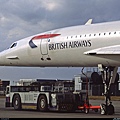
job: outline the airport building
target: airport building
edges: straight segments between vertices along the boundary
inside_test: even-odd
[[[91,71],[93,72],[89,71],[87,71],[83,74],[81,74],[75,75],[74,79],[78,79],[79,82],[77,83],[76,84],[80,87],[82,91],[84,91],[88,89],[88,91],[89,95],[94,96],[101,96],[103,95],[104,87],[104,82],[103,84],[101,73],[94,71],[95,72]],[[117,73],[116,80],[115,78],[115,83],[112,83],[111,86],[111,95],[114,96],[120,96],[120,73]]]
[[[86,76],[82,74],[75,75],[73,79],[70,81],[74,81],[74,87],[75,91],[79,91],[80,90],[84,92],[84,91],[88,90],[89,95],[92,96],[102,96],[103,94],[104,89],[104,85],[102,81],[101,74],[98,73],[100,72],[94,72],[88,71],[84,74],[86,74]],[[111,85],[111,92],[112,96],[120,96],[120,83],[119,76],[120,74],[117,74],[116,80],[114,84]],[[17,85],[29,85],[31,80],[31,84],[34,81],[40,80],[43,81],[47,80],[48,82],[48,80],[52,82],[54,80],[55,80],[55,79],[20,79],[16,84]],[[56,79],[57,80],[58,80],[60,79]],[[62,81],[61,79],[60,81]]]
[[[6,87],[7,86],[10,84],[10,81],[6,80],[1,80],[0,78],[0,96],[3,95],[5,95]]]
[[[104,83],[102,82],[102,78],[101,74],[98,70],[98,69],[95,68],[91,69],[92,68],[88,69],[88,67],[85,72],[83,73],[85,74],[81,73],[79,74],[74,76],[72,80],[70,81],[76,81],[74,82],[75,86],[75,91],[79,90],[84,91],[88,90],[89,95],[92,96],[101,96],[103,95],[104,87]],[[114,96],[120,96],[120,73],[117,73],[116,79],[114,84],[111,85],[111,95]],[[9,85],[10,85],[10,81],[2,80],[0,80],[0,95],[4,95],[5,94],[6,86]],[[30,80],[32,81],[41,80],[46,80],[44,79],[20,79],[20,80],[15,82],[14,80],[14,85],[21,85],[25,84],[28,85]],[[54,79],[48,79],[51,81]],[[23,82],[26,81],[25,83]]]

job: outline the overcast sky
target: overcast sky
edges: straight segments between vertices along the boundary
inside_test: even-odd
[[[0,0],[0,51],[1,51],[9,47],[14,41],[42,32],[58,28],[76,25],[81,25],[85,23],[89,18],[92,18],[94,23],[107,22],[112,21],[116,21],[120,20],[120,0]],[[0,78],[6,80],[6,79],[11,80],[17,80],[25,78],[33,78],[31,79],[38,78],[68,79],[72,79],[75,75],[80,74],[81,68],[30,68],[21,67],[23,68],[17,67],[0,67]]]

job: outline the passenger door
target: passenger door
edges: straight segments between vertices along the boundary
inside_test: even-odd
[[[50,39],[46,38],[48,39],[41,39],[40,50],[42,55],[48,55],[48,40]]]

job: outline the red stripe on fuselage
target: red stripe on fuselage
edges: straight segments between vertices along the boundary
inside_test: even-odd
[[[43,39],[52,38],[60,35],[62,34],[43,34],[45,35],[41,35],[33,37],[32,40]]]

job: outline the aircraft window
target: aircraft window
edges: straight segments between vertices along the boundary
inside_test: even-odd
[[[13,48],[17,46],[17,43],[13,43],[10,47],[11,48]]]
[[[80,37],[82,37],[81,34]]]
[[[93,35],[96,36],[96,34]]]
[[[92,34],[88,35],[91,36],[91,35]]]
[[[101,34],[102,33],[99,33],[99,37]]]
[[[111,32],[109,32],[109,35],[111,35]]]
[[[85,36],[86,38],[86,35]]]
[[[116,32],[113,33],[116,34]]]
[[[103,34],[106,35],[106,33]]]
[[[32,48],[36,48],[37,47],[33,42],[31,39],[29,42],[30,47]]]

